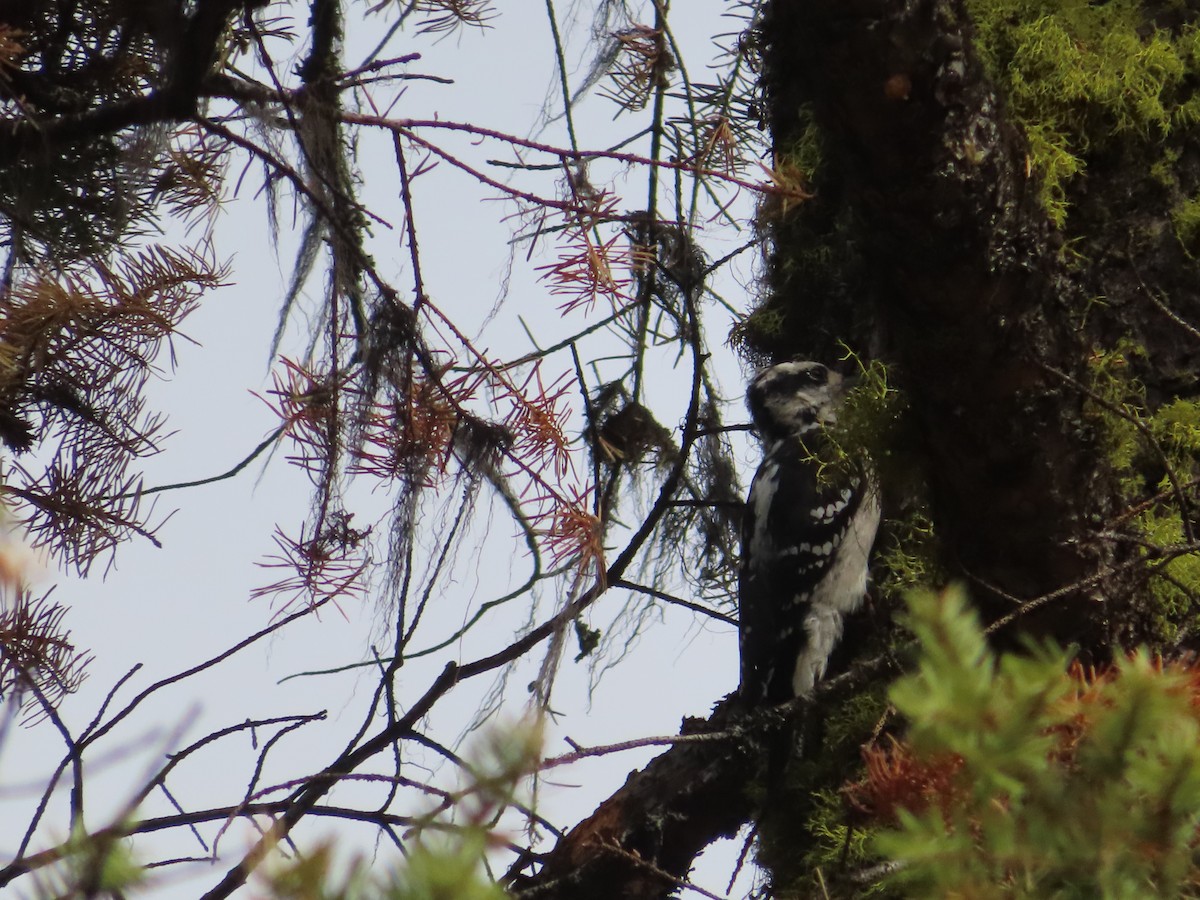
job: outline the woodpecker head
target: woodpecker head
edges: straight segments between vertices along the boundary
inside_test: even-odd
[[[819,363],[811,361],[791,361],[764,368],[758,371],[752,379],[747,390],[747,405],[754,423],[764,440],[769,442],[793,436],[801,436],[822,426],[835,424],[837,408],[857,379],[848,379]]]

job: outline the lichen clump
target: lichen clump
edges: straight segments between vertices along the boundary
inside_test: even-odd
[[[976,45],[992,77],[1005,89],[1010,119],[1024,128],[1029,144],[1029,170],[1041,178],[1042,202],[1055,225],[1063,227],[1069,208],[1067,190],[1071,181],[1085,172],[1089,156],[1124,138],[1155,144],[1177,129],[1200,121],[1200,98],[1193,87],[1200,65],[1200,29],[1190,25],[1169,29],[1146,21],[1145,13],[1135,0],[1117,0],[1099,5],[1083,0],[970,0],[966,3],[977,28]]]

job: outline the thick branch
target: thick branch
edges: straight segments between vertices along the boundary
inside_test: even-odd
[[[734,697],[721,702],[709,721],[685,720],[682,734],[729,730],[733,736],[728,740],[676,745],[627,778],[626,784],[559,842],[536,877],[519,879],[511,886],[518,897],[633,900],[665,897],[676,887],[659,873],[685,878],[697,853],[719,836],[733,837],[754,811],[746,789],[759,765],[758,749],[747,733],[740,730],[738,718],[746,716]]]
[[[25,118],[8,122],[0,141],[0,166],[7,165],[29,152],[45,153],[58,146],[115,133],[130,127],[185,120],[196,115],[204,81],[211,69],[229,20],[236,12],[262,6],[261,0],[205,0],[196,4],[192,16],[180,24],[179,33],[170,39],[160,85],[147,94],[101,105],[81,112],[54,116]],[[21,22],[20,17],[5,4],[0,6],[0,22]]]
[[[677,889],[677,881],[686,879],[696,856],[715,839],[733,836],[757,814],[755,786],[762,785],[765,755],[778,728],[792,728],[809,714],[821,718],[866,684],[894,675],[897,662],[888,655],[862,662],[847,672],[820,685],[812,696],[774,708],[747,713],[735,696],[720,701],[709,720],[685,719],[681,734],[722,733],[726,739],[676,745],[630,776],[622,787],[565,836],[545,858],[537,875],[515,879],[510,889],[519,898],[578,900],[661,900]]]

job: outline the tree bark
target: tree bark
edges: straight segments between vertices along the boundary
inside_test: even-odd
[[[951,571],[967,579],[989,622],[1010,612],[1021,602],[1077,585],[1018,626],[1080,646],[1101,658],[1109,645],[1102,602],[1121,594],[1127,581],[1102,576],[1120,565],[1119,551],[1090,533],[1114,513],[1115,487],[1084,414],[1087,345],[1069,310],[1082,308],[1084,296],[1062,261],[1061,238],[1050,226],[1029,171],[1026,139],[1004,119],[1004,105],[974,50],[972,27],[963,3],[946,0],[899,4],[875,0],[779,0],[768,5],[763,31],[769,38],[765,81],[777,153],[799,138],[797,109],[810,107],[841,182],[840,199],[853,213],[844,238],[855,244],[870,273],[853,303],[870,305],[871,338],[859,335],[858,350],[876,349],[909,397],[926,464],[937,536]],[[807,320],[835,320],[846,313],[796,292],[781,302],[801,304]],[[776,247],[776,268],[786,261],[790,247]]]

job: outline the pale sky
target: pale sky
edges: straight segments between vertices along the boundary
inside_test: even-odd
[[[104,580],[100,564],[86,583],[50,570],[40,584],[58,584],[54,598],[71,609],[66,622],[78,644],[96,654],[83,689],[63,704],[63,718],[76,733],[86,725],[113,684],[135,664],[144,666],[115,697],[114,709],[150,684],[188,668],[270,623],[273,610],[268,600],[249,601],[249,592],[274,578],[256,564],[272,553],[275,525],[295,534],[307,511],[310,487],[304,474],[284,462],[285,446],[267,466],[255,462],[235,480],[160,496],[159,512],[177,511],[159,532],[163,550],[138,539],[119,548],[115,567]],[[362,661],[386,624],[386,610],[350,600],[307,620],[147,703],[98,747],[87,777],[86,817],[91,828],[105,825],[165,752],[245,719],[328,710],[328,719],[280,742],[262,786],[317,771],[331,760],[360,721],[374,683],[370,671],[284,680],[288,675]],[[177,341],[178,368],[151,386],[150,406],[168,412],[171,437],[160,456],[144,461],[146,487],[216,475],[240,460],[277,424],[268,407],[252,393],[270,389],[267,354],[293,252],[293,234],[277,256],[269,245],[265,215],[254,195],[258,170],[250,170],[239,198],[228,203],[216,229],[218,255],[232,260],[231,284],[208,295],[182,329],[193,343]],[[562,315],[534,270],[549,258],[517,259],[507,302],[489,319],[505,269],[512,206],[458,174],[438,170],[413,185],[429,295],[495,357],[513,357],[532,349],[518,316],[544,346],[589,324],[586,312]],[[737,686],[737,640],[733,629],[667,606],[621,664],[606,673],[589,698],[589,672],[568,653],[553,696],[561,717],[546,753],[564,753],[563,735],[588,746],[677,731],[682,716],[707,716],[713,704]],[[519,134],[531,134],[555,70],[543,4],[506,4],[486,34],[469,31],[436,42],[400,34],[383,55],[423,54],[407,71],[452,77],[453,86],[411,81],[391,115],[466,121]],[[453,632],[476,606],[524,580],[529,568],[510,518],[497,503],[474,521],[449,583],[461,596],[440,595],[415,645],[426,646]],[[0,858],[10,858],[47,774],[63,755],[63,740],[45,723],[11,732],[0,750]],[[540,786],[537,810],[560,826],[573,825],[658,751],[629,752],[556,770]],[[186,810],[233,803],[243,794],[256,752],[241,733],[185,763],[170,779],[173,795]],[[448,659],[468,660],[502,648],[527,619],[524,599],[450,649],[405,667],[399,680],[404,702],[420,696]],[[693,80],[703,80],[715,53],[707,38],[732,26],[720,0],[678,0],[673,28]],[[169,869],[147,897],[192,898],[215,883],[248,845],[252,832],[240,821],[222,837],[222,862]],[[368,135],[361,140],[362,198],[384,218],[401,221],[390,139]],[[681,387],[691,375],[669,350],[651,363],[651,403],[665,426],[676,427],[684,415]],[[710,304],[707,337],[730,403],[728,423],[746,421],[740,398],[745,371],[724,345],[731,317]],[[435,708],[431,730],[453,747],[493,682],[460,685]],[[602,148],[643,127],[629,115],[611,122],[612,106],[593,97],[577,111],[581,145]],[[396,862],[394,848],[376,844],[371,830],[309,821],[295,833],[302,848],[316,835],[336,830],[342,849]],[[381,227],[371,248],[380,269],[403,292],[410,287],[407,248]],[[142,861],[205,853],[184,829],[137,842]],[[510,719],[521,711],[541,653],[536,651],[510,675],[504,710]],[[31,849],[37,851],[64,838],[67,792],[57,793]],[[593,607],[589,624],[605,629],[627,596],[614,590]],[[356,489],[360,527],[383,511],[387,497]],[[617,176],[616,187],[630,190],[629,209],[643,196],[644,171],[631,169]],[[731,855],[724,852],[701,883],[723,894]],[[709,251],[714,257],[745,241],[748,232],[721,235],[713,223]],[[308,323],[299,316],[284,341],[284,353],[299,354]],[[727,272],[716,283],[726,300],[744,306],[745,292]],[[353,32],[352,47],[373,43],[381,29],[375,19]],[[499,144],[485,155],[465,141],[446,141],[474,159],[507,156]],[[152,795],[138,816],[170,814],[166,798]],[[566,146],[562,120],[551,124],[537,139]],[[747,252],[733,270],[743,282],[751,278],[755,255]],[[551,372],[570,371],[570,356],[558,355],[545,363]],[[758,456],[743,438],[738,448],[746,470]],[[538,621],[556,606],[547,583]],[[752,198],[743,197],[733,209],[744,218],[752,212]],[[31,895],[34,882],[20,879],[17,896]],[[434,781],[451,784],[453,773],[441,767]],[[333,796],[353,799],[355,787]]]

